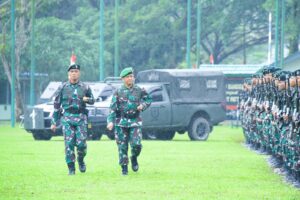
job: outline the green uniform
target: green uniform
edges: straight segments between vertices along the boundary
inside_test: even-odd
[[[83,100],[83,97],[89,97],[88,104],[94,104],[94,99],[93,95],[89,86],[80,81],[78,83],[72,84],[69,82],[64,83],[58,90],[55,95],[54,106],[54,111],[52,119],[52,124],[56,124],[61,118],[62,129],[64,134],[66,162],[69,163],[75,163],[75,158],[74,147],[77,146],[77,151],[78,159],[82,159],[85,157],[86,153],[87,146],[86,142],[87,136],[87,115],[86,104]]]
[[[142,120],[140,116],[140,111],[136,110],[139,105],[143,105],[143,111],[147,109],[151,105],[152,100],[145,90],[135,85],[130,88],[128,88],[124,85],[114,93],[110,107],[110,113],[107,119],[107,123],[112,122],[115,126],[115,138],[118,146],[119,154],[119,165],[128,165],[128,143],[130,143],[131,149],[131,155],[136,157],[140,154],[142,146],[141,141],[142,137],[142,133],[141,129],[142,125]]]

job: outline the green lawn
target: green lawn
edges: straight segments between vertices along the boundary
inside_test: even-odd
[[[115,142],[103,137],[101,141],[88,141],[88,154],[86,160],[88,171],[84,174],[78,173],[71,177],[67,175],[67,169],[64,159],[64,145],[62,137],[56,137],[49,141],[34,141],[31,135],[18,128],[13,129],[2,125],[0,131],[0,199],[110,199],[114,200],[125,199],[137,199],[141,200],[150,199],[181,199],[185,200],[204,199],[300,199],[300,191],[285,183],[282,177],[274,173],[267,163],[266,156],[256,154],[243,146],[243,137],[241,129],[232,128],[225,126],[216,127],[207,142],[191,142],[186,135],[177,135],[173,141],[143,141],[143,150],[139,161],[141,170],[137,173],[133,173],[130,169],[128,177],[122,177],[119,165],[118,167],[117,148]]]

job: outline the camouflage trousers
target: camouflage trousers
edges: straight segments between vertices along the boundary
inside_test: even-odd
[[[77,159],[82,159],[86,156],[87,148],[86,140],[87,138],[87,116],[85,115],[80,116],[82,117],[76,117],[64,116],[61,121],[64,138],[65,146],[65,157],[66,163],[68,163],[75,162],[76,158],[74,149],[76,145],[77,149]]]
[[[140,153],[142,148],[141,139],[142,141],[142,134],[141,127],[132,127],[128,128],[117,126],[115,128],[115,136],[116,142],[118,146],[119,158],[119,164],[122,165],[128,165],[128,144],[130,144],[131,148],[131,156],[139,156]]]

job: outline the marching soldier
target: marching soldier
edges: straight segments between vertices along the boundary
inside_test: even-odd
[[[69,171],[69,175],[75,175],[75,145],[77,148],[77,159],[79,166],[80,172],[84,173],[86,170],[86,166],[84,160],[85,155],[86,157],[87,147],[86,141],[87,137],[87,116],[86,103],[90,104],[94,104],[94,99],[93,95],[89,86],[80,81],[79,82],[80,74],[80,66],[76,64],[71,64],[68,69],[68,78],[69,80],[61,85],[55,95],[54,100],[54,112],[52,117],[51,126],[51,130],[54,131],[56,130],[56,125],[61,117],[61,121],[65,144],[65,150],[66,162],[68,166]]]
[[[122,168],[122,174],[127,176],[128,172],[128,143],[130,143],[131,149],[131,167],[134,172],[138,171],[139,167],[137,159],[140,154],[142,147],[141,141],[142,139],[142,133],[141,129],[142,125],[142,120],[140,116],[140,113],[148,108],[151,104],[152,100],[145,90],[141,88],[134,84],[134,77],[132,68],[126,68],[121,71],[120,76],[123,81],[124,85],[114,93],[110,107],[110,113],[107,119],[107,129],[111,130],[115,127],[115,138],[118,146],[119,156],[119,163]]]

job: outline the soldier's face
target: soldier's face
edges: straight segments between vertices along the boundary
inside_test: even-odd
[[[283,81],[279,81],[278,86],[278,88],[280,91],[285,89],[285,82]]]
[[[297,76],[296,78],[298,86],[299,88],[300,84],[300,76]]]
[[[134,80],[134,75],[132,74],[130,74],[125,77],[123,79],[124,84],[128,87],[131,87],[133,85],[135,78]]]
[[[69,80],[72,81],[78,81],[78,80],[80,76],[80,70],[76,69],[72,69],[68,72]]]
[[[289,80],[290,84],[291,87],[295,87],[296,85],[296,78],[295,77],[291,77]]]

